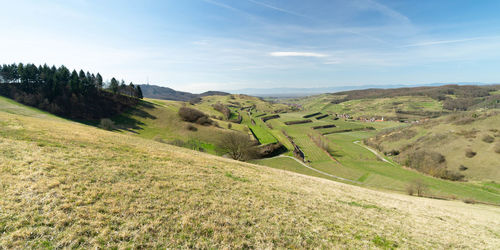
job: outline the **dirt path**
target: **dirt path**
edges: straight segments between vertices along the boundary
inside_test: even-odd
[[[360,141],[354,141],[353,143],[362,147],[370,151],[374,154],[381,160],[392,165],[393,166],[398,166],[393,163],[389,161],[382,156],[376,151],[375,150],[368,147],[360,143]]]
[[[333,175],[316,169],[311,167],[310,166],[295,158],[290,156],[280,155],[273,158],[280,158],[278,157],[285,158],[290,158],[296,161],[300,164],[309,169],[321,174],[337,179],[341,180],[358,184],[363,184],[360,182],[356,181]]]

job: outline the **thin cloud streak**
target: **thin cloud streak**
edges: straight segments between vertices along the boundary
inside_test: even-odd
[[[299,13],[284,9],[274,6],[268,4],[253,0],[246,0],[248,1],[261,6],[281,12],[296,16],[305,18],[309,19],[313,19],[305,15],[303,15]]]
[[[403,48],[406,47],[419,47],[437,45],[444,44],[459,43],[471,41],[482,40],[488,39],[499,38],[500,36],[485,36],[481,37],[477,37],[461,39],[451,40],[447,40],[433,41],[425,42],[410,44],[402,46]]]
[[[314,57],[318,58],[327,57],[327,55],[319,53],[309,52],[303,52],[285,51],[282,51],[278,52],[271,52],[270,55],[276,57]]]
[[[375,10],[376,10],[385,15],[403,22],[410,22],[410,19],[406,16],[395,10],[390,8],[389,7],[378,2],[373,0],[368,0],[367,2],[371,5],[370,7]]]

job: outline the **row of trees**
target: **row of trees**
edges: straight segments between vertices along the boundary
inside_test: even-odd
[[[45,65],[41,66],[37,66],[33,64],[20,64],[0,65],[0,95],[6,96],[19,102],[45,110],[58,115],[66,116],[72,118],[95,119],[111,116],[129,106],[137,104],[138,100],[142,98],[142,92],[140,86],[136,86],[132,83],[126,85],[123,80],[120,82],[113,77],[110,82],[105,83],[100,73],[94,74],[81,70],[78,72],[75,70],[71,71],[64,66],[57,67]]]

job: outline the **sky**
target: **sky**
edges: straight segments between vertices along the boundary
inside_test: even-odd
[[[138,84],[148,83],[196,93],[211,90],[234,90],[246,88],[318,88],[342,86],[468,82],[499,83],[500,76],[500,1],[494,0],[471,1],[459,0],[210,0],[115,1],[79,0],[50,1],[0,0],[0,64],[23,63],[47,64],[101,73],[106,80],[114,77]]]

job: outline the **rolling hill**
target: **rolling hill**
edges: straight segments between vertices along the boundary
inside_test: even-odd
[[[166,87],[157,86],[155,85],[144,84],[140,85],[144,97],[149,98],[165,100],[185,101],[189,101],[195,98],[200,97],[215,95],[229,95],[228,93],[217,91],[209,91],[199,94],[194,94],[187,92],[177,91],[173,89]]]
[[[6,248],[167,248],[171,247],[198,248],[405,248],[498,248],[500,244],[500,211],[498,207],[422,198],[376,191],[266,167],[234,161],[161,143],[131,135],[107,131],[51,116],[1,98],[0,103],[0,245]]]
[[[305,110],[344,114],[348,114],[355,119],[385,118],[385,120],[406,121],[414,121],[429,118],[433,118],[448,114],[454,111],[473,110],[488,108],[500,108],[500,96],[498,93],[500,85],[469,86],[467,85],[445,85],[443,86],[433,86],[406,88],[384,89],[373,89],[355,90],[326,94],[322,94],[308,97],[300,98],[279,99],[278,101],[285,103],[292,103],[299,106]]]

